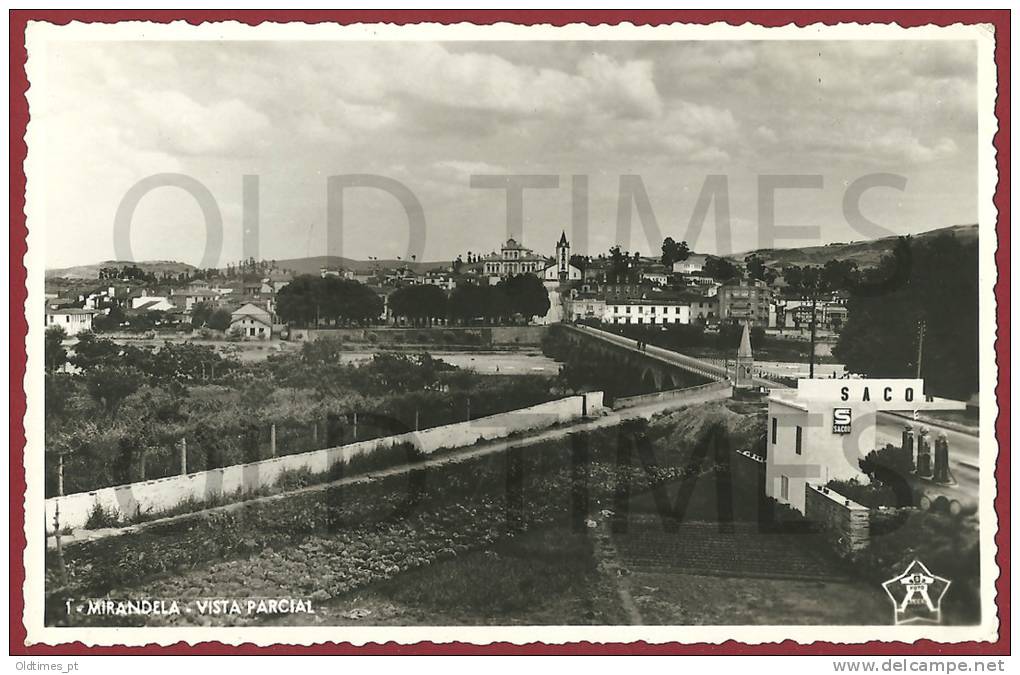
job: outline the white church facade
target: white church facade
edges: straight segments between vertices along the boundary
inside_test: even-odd
[[[565,232],[561,232],[561,236],[556,246],[554,259],[540,255],[510,237],[501,247],[499,253],[492,253],[482,259],[484,273],[489,276],[503,278],[519,274],[533,274],[546,281],[566,281],[579,280],[583,277],[581,270],[570,263],[570,245],[565,236]]]

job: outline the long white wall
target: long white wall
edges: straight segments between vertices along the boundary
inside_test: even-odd
[[[140,513],[160,513],[190,499],[199,502],[238,492],[247,492],[273,485],[286,470],[307,469],[313,473],[325,473],[338,463],[385,448],[409,442],[422,453],[430,454],[440,449],[466,447],[481,441],[502,438],[517,432],[544,428],[603,410],[603,392],[589,392],[529,407],[464,422],[313,451],[184,475],[140,482],[47,499],[45,505],[47,533],[54,530],[56,508],[59,503],[61,528],[79,529],[84,526],[96,504],[106,511],[128,519]]]

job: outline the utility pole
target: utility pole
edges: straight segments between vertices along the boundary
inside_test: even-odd
[[[54,517],[55,539],[58,563],[59,568],[62,581],[66,584],[66,573],[62,545],[61,534],[60,511],[60,504],[64,495],[63,478],[63,452],[59,452],[58,457],[57,478],[58,486],[57,484],[58,499],[55,504]]]
[[[810,343],[809,366],[809,379],[814,379],[815,361],[816,324],[816,315],[817,293],[812,293],[812,310],[810,326]]]
[[[918,336],[917,347],[916,370],[916,378],[921,379],[923,347],[923,343],[926,329],[925,321],[923,319],[918,322]]]

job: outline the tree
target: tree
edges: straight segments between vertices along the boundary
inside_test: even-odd
[[[119,305],[113,305],[105,315],[101,314],[97,315],[93,321],[93,328],[97,331],[109,331],[118,329],[122,323],[126,322],[127,318],[124,312]]]
[[[732,262],[725,258],[710,256],[706,259],[704,267],[704,273],[716,280],[723,282],[735,278],[739,276],[739,270]]]
[[[74,348],[74,356],[70,358],[70,362],[77,368],[86,371],[105,363],[114,363],[124,352],[121,346],[106,338],[100,338],[90,331],[84,331],[77,334],[77,341]]]
[[[483,316],[484,312],[484,297],[486,289],[473,283],[466,282],[458,285],[452,292],[447,303],[448,317],[465,325]]]
[[[212,306],[204,301],[193,304],[191,313],[192,321],[192,326],[195,328],[200,328],[207,325],[207,321],[214,310]]]
[[[343,341],[339,336],[335,337],[325,336],[309,341],[303,342],[300,353],[301,360],[306,363],[313,364],[334,363],[338,362],[343,350]]]
[[[86,386],[89,392],[97,402],[101,404],[105,412],[110,415],[115,414],[121,402],[140,387],[144,380],[144,375],[138,369],[128,366],[103,365],[86,374]]]
[[[833,290],[845,290],[849,291],[857,286],[860,280],[860,271],[858,268],[857,263],[851,260],[837,259],[831,259],[824,264],[821,272],[822,278],[826,286]]]
[[[413,285],[397,289],[389,297],[388,304],[394,316],[409,319],[417,325],[426,322],[430,325],[435,320],[447,316],[447,300],[446,295],[439,287],[432,285]]]
[[[848,318],[834,351],[850,372],[875,377],[916,377],[919,369],[929,393],[965,400],[979,388],[978,296],[978,252],[976,243],[964,243],[948,233],[923,242],[902,237],[879,267],[862,276],[861,282],[849,293]],[[918,333],[923,322],[925,335],[918,365]]]
[[[232,320],[232,314],[225,309],[220,308],[213,311],[208,317],[206,324],[209,328],[216,330],[226,330],[230,327]]]
[[[539,278],[530,274],[520,274],[503,279],[496,288],[502,288],[506,295],[511,313],[519,314],[529,321],[536,316],[545,316],[550,308],[548,292]]]
[[[67,361],[67,351],[63,346],[63,342],[66,338],[66,332],[62,326],[54,325],[46,329],[44,336],[45,366],[48,372],[52,372],[62,367]]]
[[[766,280],[768,270],[765,264],[764,259],[757,255],[752,254],[745,258],[745,264],[749,278],[760,281]]]
[[[373,290],[357,281],[335,277],[322,278],[309,275],[301,275],[293,280],[277,294],[277,312],[284,321],[301,325],[316,325],[323,321],[340,325],[355,323],[362,324],[378,318],[382,308],[382,301]]]
[[[301,325],[309,325],[318,320],[320,312],[320,278],[310,275],[299,275],[277,293],[277,313],[286,322]]]
[[[608,275],[608,280],[612,283],[625,283],[629,277],[630,263],[629,255],[621,249],[620,245],[615,245],[610,249],[609,254],[610,263]]]
[[[690,256],[690,251],[686,240],[678,243],[670,237],[666,237],[663,241],[662,246],[662,256],[661,261],[664,266],[671,269],[674,263],[685,260]]]

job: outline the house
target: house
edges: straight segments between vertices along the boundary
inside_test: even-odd
[[[677,261],[673,263],[673,272],[688,275],[697,274],[702,272],[704,268],[707,259],[707,255],[695,254],[690,254],[688,258],[682,261]]]
[[[220,298],[220,294],[207,288],[196,287],[198,285],[193,283],[189,289],[183,290],[176,290],[171,293],[171,300],[176,307],[190,313],[196,303],[215,303]]]
[[[594,293],[588,293],[577,293],[570,297],[566,303],[568,320],[576,322],[578,321],[595,319],[602,322],[606,312],[606,299]]]
[[[47,307],[45,313],[45,325],[47,329],[58,325],[63,328],[67,336],[72,336],[85,332],[93,330],[93,318],[97,310],[77,308],[57,308]]]
[[[252,303],[247,303],[231,313],[230,333],[235,333],[246,339],[269,339],[272,333],[273,323],[272,315],[267,310]]]
[[[641,279],[656,285],[664,286],[669,282],[669,273],[665,266],[658,264],[653,264],[646,267],[641,270]]]

